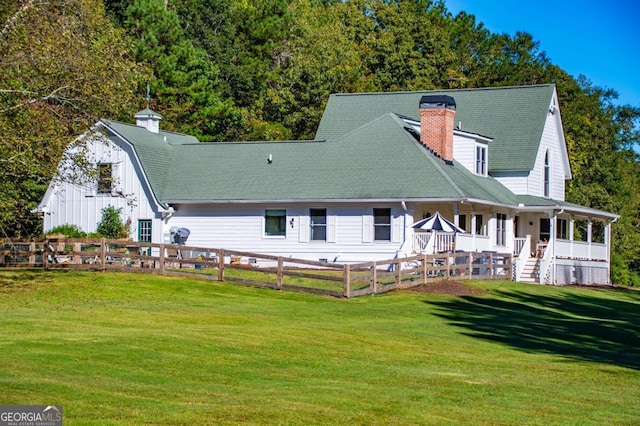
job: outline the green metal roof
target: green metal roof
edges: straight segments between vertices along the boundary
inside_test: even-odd
[[[460,130],[476,133],[494,139],[490,144],[489,172],[500,172],[528,171],[533,169],[548,111],[555,88],[554,84],[526,86],[432,91],[375,93],[337,94],[331,95],[316,134],[318,140],[337,138],[389,112],[419,120],[419,102],[423,95],[447,95],[453,97],[456,103],[455,126],[460,125]]]

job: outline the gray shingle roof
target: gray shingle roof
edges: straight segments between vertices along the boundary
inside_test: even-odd
[[[565,201],[551,199],[530,195],[517,195],[516,200],[517,204],[538,209],[567,209],[568,211],[580,213],[587,215],[602,216],[606,216],[612,218],[619,218],[620,216],[615,214],[602,211],[583,206]]]
[[[489,172],[529,171],[533,169],[555,85],[535,85],[529,86],[410,92],[339,94],[331,95],[316,134],[316,139],[334,139],[388,112],[419,119],[419,101],[423,95],[447,95],[454,97],[457,107],[455,122],[463,130],[490,137],[494,140],[490,145]]]
[[[474,199],[512,205],[516,197],[494,178],[475,176],[458,163],[446,164],[417,142],[405,129],[405,122],[394,114],[388,113],[332,141],[248,142],[200,143],[194,138],[167,132],[155,134],[137,126],[106,120],[102,120],[106,125],[133,145],[157,197],[161,202],[198,201],[224,202],[241,201],[369,200],[452,199]],[[270,165],[267,160],[270,155],[273,161]]]

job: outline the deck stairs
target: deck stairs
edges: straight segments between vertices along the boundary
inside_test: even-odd
[[[526,261],[519,279],[520,282],[531,283],[540,283],[540,263],[541,259],[534,257],[529,257]]]

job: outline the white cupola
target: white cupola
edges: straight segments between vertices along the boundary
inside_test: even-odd
[[[155,133],[159,133],[160,129],[159,123],[164,117],[148,108],[145,109],[138,112],[134,115],[136,121],[136,125],[140,127],[144,127],[151,132]]]

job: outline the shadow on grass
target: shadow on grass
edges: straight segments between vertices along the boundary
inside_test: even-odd
[[[640,370],[640,292],[628,290],[604,289],[591,292],[567,292],[555,296],[534,294],[515,291],[491,291],[492,297],[480,296],[465,296],[447,301],[430,301],[424,302],[436,307],[438,316],[445,319],[455,326],[466,330],[462,334],[507,345],[529,352],[553,354],[575,359],[604,363]],[[602,296],[619,297],[615,300],[599,296],[600,292],[611,292]]]

